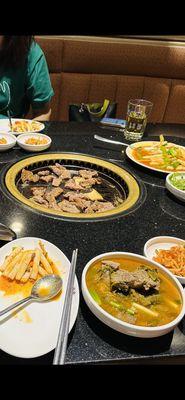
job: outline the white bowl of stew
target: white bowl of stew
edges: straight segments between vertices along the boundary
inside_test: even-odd
[[[132,336],[144,338],[150,338],[164,335],[171,331],[176,327],[183,317],[185,313],[185,294],[181,285],[171,272],[161,265],[143,256],[132,253],[122,252],[111,252],[98,255],[89,261],[84,268],[82,275],[82,291],[85,302],[95,316],[104,323],[116,331]],[[131,286],[126,293],[121,291],[115,291],[115,285],[116,277],[115,270],[111,271],[105,269],[107,261],[120,264],[117,271],[121,271],[121,275],[127,272],[133,275],[131,281],[134,282],[133,277],[140,273],[149,276],[147,286],[145,281],[142,291],[145,287],[150,288],[146,293]],[[104,275],[107,273],[110,275],[106,282]],[[142,281],[137,278],[135,284]],[[112,285],[110,287],[109,278]],[[129,285],[126,285],[127,290]]]

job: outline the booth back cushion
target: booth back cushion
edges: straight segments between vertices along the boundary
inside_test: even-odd
[[[101,102],[106,98],[117,102],[117,118],[125,118],[128,100],[132,98],[143,98],[153,102],[153,108],[149,120],[150,122],[185,123],[185,46],[168,45],[164,42],[154,42],[127,40],[123,39],[74,37],[41,37],[37,36],[36,40],[43,50],[45,54],[49,69],[51,80],[55,94],[52,99],[52,113],[51,120],[68,120],[68,108],[70,103],[93,102]]]

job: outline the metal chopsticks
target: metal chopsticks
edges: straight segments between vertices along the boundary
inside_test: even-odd
[[[8,108],[7,113],[9,120],[10,126],[11,132],[12,130],[12,122],[9,109]]]
[[[67,286],[66,291],[64,304],[59,331],[57,343],[55,350],[53,361],[53,365],[62,365],[64,364],[67,345],[67,343],[69,328],[70,317],[71,307],[73,292],[76,265],[78,249],[77,249],[73,251],[70,270],[69,271]]]

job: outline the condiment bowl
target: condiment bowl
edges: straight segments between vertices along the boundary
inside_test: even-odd
[[[176,327],[183,317],[185,313],[185,294],[181,285],[177,279],[168,271],[161,265],[140,255],[132,253],[124,252],[110,252],[101,254],[95,257],[88,262],[85,267],[82,274],[82,293],[85,301],[87,305],[92,312],[97,318],[110,327],[115,330],[130,336],[145,338],[149,338],[158,337],[166,334],[171,331]],[[88,270],[93,263],[106,257],[114,259],[116,257],[121,257],[147,264],[149,266],[156,268],[164,274],[178,290],[181,297],[182,303],[182,307],[180,312],[176,318],[169,323],[159,326],[151,327],[147,327],[131,324],[115,317],[110,314],[101,307],[92,297],[89,292],[86,282],[86,275]]]
[[[44,134],[35,134],[32,133],[28,134],[22,134],[17,137],[17,144],[22,148],[27,151],[32,152],[39,152],[45,150],[50,147],[52,141],[50,137]],[[29,144],[25,143],[27,139],[31,139],[29,138],[38,139],[46,139],[47,141],[47,143],[43,144]]]
[[[158,236],[150,239],[145,243],[144,248],[144,256],[148,258],[149,259],[153,260],[153,256],[154,258],[156,255],[156,250],[168,250],[173,246],[185,245],[185,240],[179,238],[168,236]],[[185,277],[173,274],[179,281],[181,284],[185,285]]]
[[[173,175],[177,173],[171,173],[167,175],[166,180],[166,188],[176,197],[182,201],[185,201],[185,190],[182,190],[176,187],[172,184],[171,180],[170,180],[172,176],[175,176]],[[178,175],[180,175],[184,177],[185,180],[185,173],[181,172],[179,172]]]
[[[14,135],[6,133],[0,133],[0,139],[4,138],[5,139],[7,143],[3,144],[0,144],[0,150],[1,152],[4,151],[8,150],[15,146],[16,142],[16,139]]]

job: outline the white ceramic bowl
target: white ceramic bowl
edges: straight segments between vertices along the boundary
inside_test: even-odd
[[[175,196],[182,201],[185,201],[185,190],[183,190],[179,189],[174,186],[173,185],[170,180],[171,176],[175,173],[171,173],[167,175],[166,180],[166,188]],[[179,174],[184,176],[184,180],[185,178],[185,173],[181,172],[181,174],[179,171]]]
[[[149,338],[161,336],[173,330],[181,320],[185,313],[185,294],[183,289],[181,285],[177,279],[168,271],[164,267],[157,263],[137,254],[124,252],[111,252],[107,253],[101,254],[99,256],[95,257],[88,262],[85,267],[82,274],[82,291],[84,299],[87,305],[96,317],[104,323],[115,330],[122,333],[132,336],[145,338]],[[111,259],[115,257],[119,257],[121,256],[128,259],[140,261],[141,263],[145,262],[150,266],[157,268],[163,272],[173,283],[178,289],[182,299],[182,308],[178,316],[174,320],[167,324],[155,327],[146,327],[134,325],[123,321],[116,318],[107,312],[97,304],[90,294],[87,287],[86,282],[86,274],[89,268],[94,262],[107,257]]]
[[[37,133],[36,137],[35,135],[30,133],[31,134],[22,134],[17,137],[17,144],[22,148],[27,151],[32,152],[39,152],[45,150],[50,147],[52,141],[50,137],[44,134],[39,134]],[[47,139],[47,143],[45,144],[36,145],[26,144],[25,141],[30,138],[38,139],[42,139],[46,138]]]
[[[15,146],[16,142],[16,139],[14,135],[6,133],[5,134],[1,133],[3,134],[0,133],[0,139],[5,138],[7,142],[6,144],[0,144],[0,151],[5,151],[10,149]]]
[[[145,243],[144,248],[144,256],[148,258],[149,259],[153,260],[153,258],[156,254],[156,252],[154,251],[161,249],[165,250],[169,250],[172,246],[183,245],[185,245],[185,240],[179,238],[167,236],[157,236],[159,237],[154,237],[150,239]],[[173,274],[181,283],[185,285],[185,277],[178,276]],[[166,268],[167,270],[169,269],[167,268]]]

